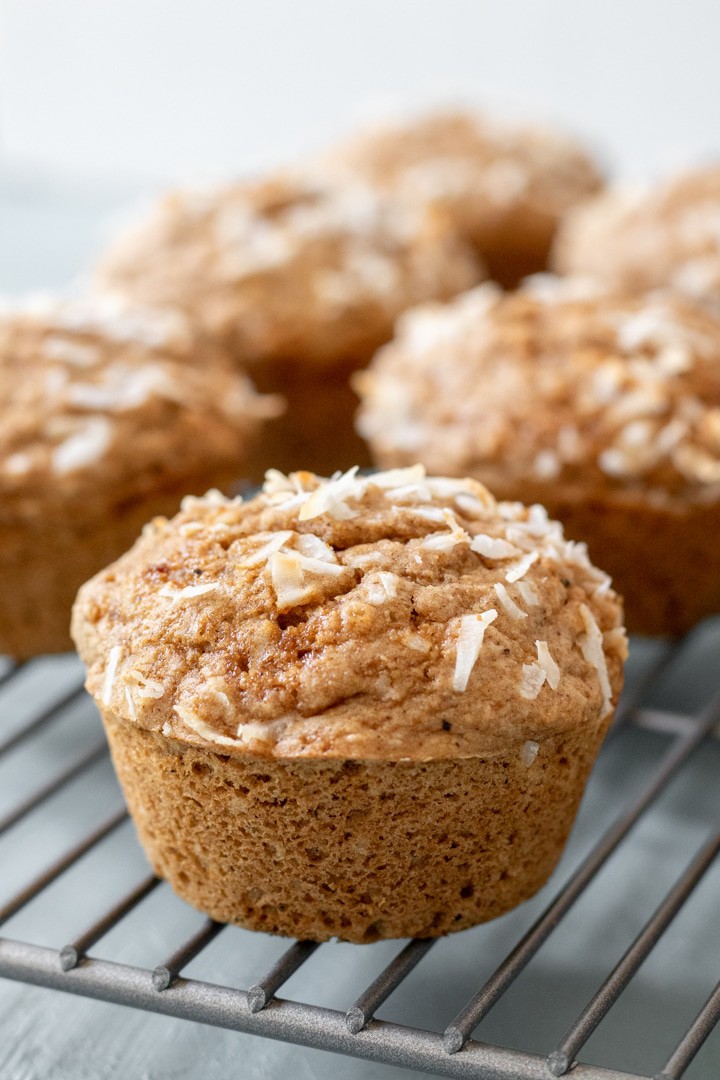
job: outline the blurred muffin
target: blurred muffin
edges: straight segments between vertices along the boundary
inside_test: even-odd
[[[5,584],[0,599],[0,651],[19,658],[71,648],[68,617],[76,591],[86,579],[126,549],[154,513],[175,511],[184,493],[234,481],[242,471],[243,458],[264,417],[278,413],[278,400],[257,395],[248,379],[230,368],[218,347],[198,338],[180,315],[139,310],[122,310],[105,299],[4,308],[0,317],[0,557]]]
[[[317,166],[326,173],[359,178],[417,204],[440,208],[450,216],[460,234],[476,247],[493,278],[510,287],[526,275],[545,268],[551,242],[560,219],[576,203],[597,191],[603,184],[597,166],[578,143],[551,129],[500,122],[484,114],[467,111],[430,113],[404,122],[389,123],[362,133],[331,151]]]
[[[205,194],[179,191],[159,204],[151,217],[118,241],[98,271],[101,284],[143,302],[180,309],[231,350],[261,391],[282,392],[289,404],[282,422],[268,426],[253,458],[254,474],[261,478],[269,462],[290,469],[301,463],[330,472],[368,454],[353,429],[352,416],[358,402],[348,384],[349,373],[365,364],[378,346],[392,336],[394,321],[403,310],[422,300],[450,297],[480,281],[485,275],[472,251],[456,237],[442,215],[406,205],[357,186],[329,186],[320,182],[284,177],[253,185],[241,183]]]
[[[715,166],[684,173],[654,188],[643,190],[610,190],[572,211],[559,229],[552,262],[560,273],[589,275],[620,291],[639,292],[667,286],[707,305],[720,315],[720,167]]]
[[[262,494],[249,502],[189,498],[173,521],[155,520],[130,552],[82,588],[74,610],[73,633],[88,670],[88,687],[101,708],[118,774],[143,845],[154,868],[185,899],[218,920],[299,938],[368,941],[383,937],[436,936],[495,917],[535,893],[556,864],[620,690],[626,646],[619,603],[606,576],[589,564],[584,546],[569,543],[541,509],[498,503],[472,480],[431,479],[418,467],[360,478],[354,469],[328,483],[308,473],[270,474]]]
[[[720,611],[720,356],[720,321],[699,306],[665,293],[642,298],[618,297],[580,281],[540,276],[515,294],[504,295],[488,284],[445,306],[429,306],[403,317],[396,340],[380,351],[359,385],[364,399],[358,424],[382,467],[421,459],[433,471],[478,477],[503,498],[541,503],[564,524],[568,535],[588,541],[591,558],[610,572],[617,590],[624,595],[629,630],[645,634],[680,634],[706,615]]]

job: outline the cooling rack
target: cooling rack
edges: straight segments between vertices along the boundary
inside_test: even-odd
[[[708,781],[708,753],[720,764],[720,626],[713,622],[677,644],[632,641],[628,686],[589,789],[590,808],[568,854],[539,898],[512,914],[510,946],[493,971],[483,972],[482,928],[436,942],[385,943],[394,953],[352,999],[328,1005],[282,997],[283,987],[335,945],[272,940],[271,959],[244,988],[191,974],[200,959],[218,956],[216,939],[246,933],[193,915],[194,923],[170,948],[157,930],[143,937],[143,928],[163,922],[163,905],[180,904],[144,865],[110,774],[101,795],[87,780],[98,768],[107,768],[105,745],[95,709],[83,691],[80,667],[73,657],[0,667],[0,936],[0,977],[178,1018],[440,1075],[495,1080],[545,1080],[571,1072],[574,1080],[676,1080],[684,1075],[720,1017],[720,985],[708,985],[690,1013],[680,997],[671,958],[662,973],[675,1031],[663,1019],[644,1070],[627,1071],[597,1058],[593,1038],[617,1003],[627,999],[643,968],[657,954],[698,894],[712,886],[713,865],[720,848],[720,785]],[[542,960],[549,943],[571,933],[580,942],[598,934],[581,904],[610,873],[611,894],[626,894],[635,859],[617,860],[681,779],[686,789],[702,791],[702,811],[693,831],[677,822],[677,871],[635,874],[629,896],[649,894],[639,907],[643,917],[620,949],[606,958],[604,971],[557,1016],[563,1030],[549,1031],[543,1053],[524,1048],[524,1016],[516,1016],[510,1046],[485,1038],[489,1017]],[[468,944],[432,972],[444,972],[433,1009],[436,1027],[381,1018],[401,991],[462,937]],[[701,914],[685,925],[679,949],[701,948],[710,969],[720,969],[720,916],[712,923],[718,904],[707,896]],[[133,925],[132,939],[145,942],[143,962],[125,963],[112,952],[118,929]],[[713,1039],[695,1061],[693,1075],[716,1078],[720,1056],[709,1062]],[[602,772],[616,777],[623,798],[603,796]],[[475,971],[483,973],[458,1009],[452,987],[471,985]],[[412,997],[402,1016],[412,1015]]]

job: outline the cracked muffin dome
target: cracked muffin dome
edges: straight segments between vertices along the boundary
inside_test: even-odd
[[[456,235],[443,216],[423,207],[413,207],[355,184],[335,185],[316,179],[280,176],[256,183],[238,183],[207,192],[179,191],[162,200],[148,218],[118,239],[98,270],[99,284],[135,300],[179,309],[194,319],[208,334],[226,343],[241,366],[249,369],[260,391],[284,393],[290,405],[282,423],[269,426],[254,458],[254,473],[260,480],[270,462],[294,469],[302,462],[330,470],[367,452],[353,431],[352,416],[357,402],[348,385],[349,372],[365,364],[377,347],[392,336],[394,321],[404,309],[430,298],[447,299],[487,276],[474,253]]]
[[[398,466],[420,458],[429,469],[477,477],[504,498],[542,502],[572,536],[588,541],[591,557],[610,572],[619,591],[624,594],[629,627],[642,633],[678,633],[720,607],[720,559],[713,538],[720,523],[720,321],[691,302],[665,292],[643,297],[617,296],[587,281],[538,276],[515,294],[503,295],[492,286],[482,286],[446,306],[427,306],[405,316],[395,341],[380,351],[359,385],[364,399],[358,424],[380,464]],[[690,582],[682,568],[690,562],[700,577]]]
[[[188,489],[204,490],[209,483],[223,484],[241,475],[244,455],[263,419],[279,411],[278,400],[257,395],[247,378],[232,370],[223,352],[196,334],[180,315],[119,307],[104,298],[72,301],[41,299],[0,311],[0,473],[0,551],[9,586],[3,591],[0,650],[20,657],[70,647],[68,627],[72,599],[80,584],[129,545],[149,518],[159,511],[173,512]],[[197,368],[187,362],[191,354],[199,360]]]
[[[248,503],[211,495],[187,499],[175,519],[153,521],[131,551],[81,589],[74,609],[73,634],[88,671],[87,685],[103,712],[119,776],[152,865],[186,898],[215,917],[252,927],[320,939],[336,934],[349,940],[448,932],[498,914],[538,889],[556,861],[619,692],[626,647],[620,605],[606,575],[591,566],[583,546],[567,541],[541,508],[499,503],[473,480],[428,478],[418,466],[362,477],[354,469],[327,482],[307,473],[270,473],[262,492]],[[538,841],[536,831],[547,816],[547,833]]]
[[[362,179],[413,203],[438,207],[448,214],[461,234],[476,247],[494,277],[505,285],[515,285],[522,277],[545,267],[551,241],[559,221],[570,208],[599,189],[603,181],[594,162],[577,142],[549,128],[506,122],[472,111],[443,111],[373,127],[334,148],[316,164],[319,172]]]
[[[558,272],[591,276],[621,291],[637,293],[662,287],[668,287],[706,305],[720,316],[720,166],[709,166],[682,174],[652,188],[642,189],[611,189],[571,211],[560,228],[553,252],[553,263]]]

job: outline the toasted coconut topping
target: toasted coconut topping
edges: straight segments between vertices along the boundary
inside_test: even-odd
[[[532,740],[526,740],[521,749],[520,757],[522,764],[528,767],[533,764],[537,757],[540,748],[538,743]]]
[[[242,745],[242,740],[223,735],[205,721],[195,712],[187,707],[175,704],[173,711],[177,714],[183,724],[210,743],[226,746],[237,746]]]
[[[525,619],[528,617],[526,612],[521,609],[510,596],[504,584],[497,582],[493,587],[499,601],[507,613],[516,619]]]
[[[269,539],[251,554],[246,557],[238,564],[241,569],[248,569],[260,565],[267,562],[271,556],[281,549],[293,536],[293,531],[288,530],[271,534]]]
[[[485,534],[478,534],[473,537],[470,545],[471,549],[485,558],[492,560],[501,560],[513,557],[521,554],[521,549],[512,544],[507,541],[497,538],[493,538]]]
[[[596,669],[603,697],[603,717],[612,710],[612,690],[610,684],[604,648],[603,635],[592,612],[587,605],[583,604],[580,607],[580,612],[585,628],[585,633],[579,636],[578,642],[584,658]]]
[[[200,597],[216,590],[219,586],[219,582],[210,582],[201,584],[188,586],[178,589],[169,584],[159,590],[159,595],[171,599],[176,603],[186,600],[196,599]]]
[[[582,482],[614,489],[641,483],[673,494],[720,484],[720,447],[711,435],[705,419],[720,407],[720,302],[714,314],[670,292],[643,297],[598,290],[594,296],[573,296],[560,282],[556,299],[528,284],[489,303],[485,285],[445,305],[410,313],[399,324],[395,339],[379,351],[359,387],[363,403],[358,416],[358,430],[368,439],[377,459],[393,464],[420,456],[430,464],[441,460],[455,473],[469,472],[514,487],[578,481],[577,466],[582,466]],[[443,327],[434,337],[418,336],[412,326],[426,327],[429,319]]]
[[[110,650],[108,657],[103,684],[101,698],[102,704],[106,706],[110,704],[112,697],[113,688],[118,665],[123,654],[123,648],[119,645],[115,645]]]
[[[283,611],[305,602],[313,596],[315,590],[312,585],[308,587],[305,583],[301,556],[295,553],[287,553],[277,552],[271,556],[269,563],[272,583],[275,590],[278,611]]]
[[[460,620],[460,627],[457,643],[456,662],[453,680],[453,689],[457,692],[465,692],[473,668],[477,660],[483,642],[486,629],[498,617],[497,609],[490,609],[482,613],[462,616]]]
[[[527,554],[511,567],[505,575],[505,580],[509,583],[513,583],[519,581],[527,572],[530,567],[539,559],[539,554],[536,550]]]
[[[518,690],[520,696],[528,700],[534,700],[539,694],[546,680],[546,674],[544,669],[536,662],[522,665],[521,674]]]
[[[535,588],[530,582],[520,581],[517,584],[517,589],[524,602],[529,606],[538,606],[540,602],[537,590]]]
[[[130,688],[126,685],[124,688],[124,694],[130,718],[135,722],[138,718],[137,709]]]
[[[538,657],[538,662],[544,671],[546,680],[551,689],[556,690],[559,684],[560,678],[560,669],[553,657],[551,655],[546,641],[536,640],[536,645]]]

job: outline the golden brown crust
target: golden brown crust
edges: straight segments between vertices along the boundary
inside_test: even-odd
[[[427,306],[403,317],[395,340],[379,352],[370,369],[356,380],[364,399],[358,429],[368,440],[379,463],[401,465],[420,458],[429,469],[481,477],[492,487],[545,482],[596,494],[638,493],[655,502],[717,502],[720,497],[720,321],[700,307],[668,293],[643,298],[614,295],[583,281],[539,276],[514,294],[503,295],[487,284],[444,306]]]
[[[412,760],[473,756],[585,726],[594,730],[618,695],[624,651],[620,606],[604,575],[589,565],[582,546],[568,544],[540,509],[498,504],[474,482],[429,479],[417,468],[361,479],[350,473],[328,484],[309,474],[271,475],[264,493],[246,504],[218,499],[188,500],[174,521],[157,520],[129,554],[80,590],[72,631],[88,670],[90,693],[125,721],[198,746],[213,746],[232,756]]]
[[[225,340],[243,365],[295,362],[301,367],[324,367],[353,359],[355,367],[366,361],[377,346],[391,336],[394,320],[402,310],[425,299],[450,297],[486,276],[473,253],[456,236],[442,215],[409,206],[352,184],[334,187],[319,179],[279,176],[258,184],[240,183],[206,194],[178,191],[159,204],[153,216],[118,241],[99,270],[101,282],[142,301],[181,309],[212,335]]]
[[[578,144],[554,131],[499,122],[481,114],[453,111],[428,114],[404,123],[387,124],[357,135],[316,163],[317,170],[362,179],[413,202],[434,206],[449,214],[459,232],[477,247],[493,276],[507,286],[545,266],[550,243],[560,217],[577,202],[598,190],[602,183],[598,169]]]
[[[214,918],[256,930],[316,940],[340,939],[359,942],[395,937],[436,937],[495,917],[531,896],[549,877],[565,842],[589,771],[610,718],[572,732],[548,734],[539,744],[508,743],[497,757],[418,762],[266,759],[231,756],[141,729],[106,712],[105,720],[115,765],[144,848],[156,872],[169,880],[178,895]]]
[[[558,272],[590,275],[619,290],[641,292],[660,287],[670,287],[707,305],[716,313],[720,313],[720,167],[710,166],[681,174],[651,189],[612,189],[570,212],[561,227],[553,250],[553,263]]]

